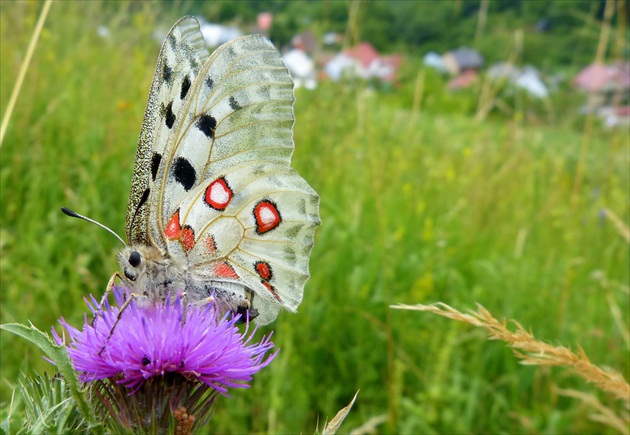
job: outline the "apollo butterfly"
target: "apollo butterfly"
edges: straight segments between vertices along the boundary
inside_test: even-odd
[[[136,298],[152,301],[163,301],[169,293],[184,292],[190,303],[201,303],[212,296],[224,311],[245,312],[262,325],[273,321],[282,307],[295,312],[302,299],[315,230],[319,223],[319,196],[290,165],[293,148],[293,82],[277,50],[269,40],[260,35],[243,36],[220,46],[210,57],[195,17],[183,17],[169,31],[159,55],[139,139],[126,218],[127,245],[118,256],[123,275],[115,274],[110,281],[110,288],[116,277],[120,278]],[[67,215],[81,216],[64,208]]]

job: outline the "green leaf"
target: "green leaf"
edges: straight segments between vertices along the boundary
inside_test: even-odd
[[[65,380],[79,411],[92,431],[98,434],[103,433],[103,426],[98,421],[84,394],[71,361],[64,345],[58,345],[53,342],[49,335],[41,331],[31,324],[30,327],[20,324],[13,323],[0,325],[0,329],[7,331],[26,339],[42,350],[50,360],[52,360]]]

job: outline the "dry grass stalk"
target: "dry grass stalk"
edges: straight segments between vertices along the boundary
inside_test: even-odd
[[[351,409],[355,402],[358,395],[359,391],[357,391],[354,396],[352,400],[346,407],[342,408],[330,422],[326,423],[324,428],[322,432],[323,435],[332,435],[336,433]]]
[[[624,221],[620,218],[608,208],[603,208],[604,213],[607,218],[613,223],[619,232],[626,241],[630,243],[630,230]]]
[[[509,344],[516,356],[522,359],[522,364],[531,365],[566,366],[572,369],[578,375],[619,399],[630,401],[630,386],[619,372],[605,368],[601,368],[591,363],[581,347],[575,353],[566,347],[558,346],[553,346],[537,339],[517,322],[512,320],[516,327],[516,331],[512,332],[507,328],[505,319],[502,323],[496,319],[481,305],[477,305],[477,310],[468,314],[464,314],[442,302],[431,305],[395,305],[390,308],[431,312],[451,319],[461,321],[485,329],[489,334],[489,340],[501,340]]]
[[[378,426],[388,421],[388,414],[382,414],[369,418],[365,423],[358,427],[350,431],[350,435],[362,435],[369,434],[378,433]]]
[[[47,0],[44,4],[33,33],[30,40],[25,57],[23,61],[7,107],[5,111],[4,116],[0,125],[0,147],[2,146],[3,140],[14,108],[21,89],[33,55],[49,10],[53,0]]]
[[[594,395],[571,389],[556,389],[556,392],[561,395],[578,399],[595,411],[596,412],[588,417],[592,420],[605,424],[621,433],[628,433],[628,429],[630,424],[630,414],[626,408],[622,416],[617,415],[614,411],[602,404]]]

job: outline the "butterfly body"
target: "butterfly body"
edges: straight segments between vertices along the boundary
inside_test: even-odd
[[[289,164],[293,149],[293,82],[278,52],[269,40],[259,35],[244,36],[221,46],[209,56],[196,19],[184,16],[169,32],[160,52],[140,135],[127,213],[126,230],[128,245],[119,255],[119,262],[127,285],[135,296],[150,303],[183,292],[190,303],[202,303],[212,296],[224,311],[243,312],[247,310],[261,325],[273,321],[282,307],[294,312],[302,299],[315,230],[319,223],[319,196]]]
[[[252,310],[252,291],[236,280],[224,279],[217,277],[210,277],[196,273],[195,269],[170,257],[165,253],[152,246],[141,245],[133,247],[126,247],[119,255],[119,262],[129,289],[140,303],[144,302],[150,304],[166,300],[168,296],[177,294],[184,295],[186,301],[203,302],[209,298],[220,301],[220,307],[223,312],[230,311],[243,313],[247,310]],[[138,261],[129,261],[135,254],[139,254]]]

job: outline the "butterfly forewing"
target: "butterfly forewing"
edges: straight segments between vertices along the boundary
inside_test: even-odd
[[[148,199],[157,196],[155,185],[161,160],[170,137],[175,117],[190,94],[190,89],[209,54],[204,42],[197,20],[192,17],[184,17],[175,24],[168,34],[159,54],[140,135],[133,174],[126,221],[126,234],[128,242],[147,245],[158,244],[164,248],[163,239],[155,238],[149,241],[149,212]],[[147,190],[150,198],[145,198]],[[141,205],[143,199],[147,202]]]
[[[291,129],[294,121],[292,106],[293,102],[292,81],[277,51],[270,41],[259,35],[250,35],[235,40],[222,46],[214,52],[200,71],[196,81],[192,84],[190,96],[177,116],[175,129],[165,151],[165,158],[162,163],[165,176],[160,181],[160,197],[155,199],[155,208],[158,214],[152,222],[156,225],[151,232],[157,237],[164,229],[186,194],[204,181],[228,170],[232,166],[248,162],[275,160],[289,164],[293,146]]]

